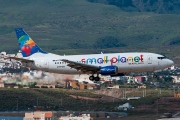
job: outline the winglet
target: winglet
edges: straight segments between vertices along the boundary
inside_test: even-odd
[[[47,53],[43,51],[30,37],[22,28],[17,28],[15,29],[19,44],[20,48],[20,49],[22,52],[23,57],[27,57],[32,55],[33,54],[38,52],[45,53]]]

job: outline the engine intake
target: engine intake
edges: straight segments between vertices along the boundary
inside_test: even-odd
[[[101,67],[100,72],[101,75],[114,75],[118,74],[118,68],[115,66],[104,66],[106,67]]]

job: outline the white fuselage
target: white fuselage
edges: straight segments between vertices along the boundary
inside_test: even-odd
[[[26,66],[40,70],[46,71],[49,72],[64,74],[83,74],[82,72],[68,66],[66,62],[60,60],[65,59],[80,63],[103,67],[101,66],[109,66],[113,65],[118,67],[118,73],[137,72],[148,72],[148,71],[152,72],[156,70],[162,70],[173,65],[173,61],[170,60],[159,54],[151,53],[142,53],[138,52],[140,53],[119,53],[99,54],[79,55],[72,55],[62,56],[50,53],[44,54],[40,53],[36,53],[32,55],[29,57],[25,57],[25,59],[34,60],[34,63],[27,63],[29,64],[23,63],[27,65]]]

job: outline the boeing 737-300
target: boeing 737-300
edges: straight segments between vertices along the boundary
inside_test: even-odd
[[[121,76],[125,74],[125,73],[134,72],[153,72],[157,70],[162,70],[173,65],[174,63],[172,60],[168,59],[164,56],[159,54],[143,52],[118,53],[100,54],[77,55],[69,55],[63,56],[50,53],[43,51],[31,38],[22,28],[18,28],[16,29],[15,29],[19,44],[21,52],[23,57],[22,58],[16,57],[11,57],[11,58],[16,60],[21,61],[22,65],[35,69],[44,71],[49,72],[63,74],[89,74],[89,79],[93,81],[99,81],[100,79],[99,75]]]

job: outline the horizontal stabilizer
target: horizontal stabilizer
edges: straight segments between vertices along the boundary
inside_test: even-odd
[[[22,58],[14,57],[10,57],[8,58],[12,59],[23,62],[28,62],[26,63],[30,62],[34,62],[35,61],[26,59]]]

